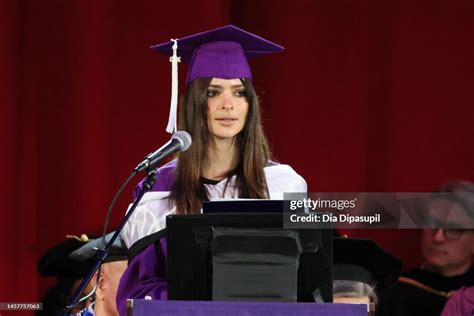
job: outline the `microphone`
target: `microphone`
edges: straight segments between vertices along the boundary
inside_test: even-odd
[[[137,166],[134,170],[136,174],[144,170],[148,170],[152,168],[162,160],[167,157],[177,152],[185,151],[191,146],[192,142],[191,136],[185,131],[176,131],[172,136],[170,140],[160,148],[146,156]]]

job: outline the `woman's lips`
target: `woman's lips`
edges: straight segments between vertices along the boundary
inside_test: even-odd
[[[228,126],[232,125],[236,120],[237,119],[231,118],[218,118],[220,119],[216,119],[221,125]]]

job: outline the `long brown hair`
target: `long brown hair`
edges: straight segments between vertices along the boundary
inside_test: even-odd
[[[207,101],[207,90],[213,78],[198,78],[188,84],[186,91],[180,101],[179,129],[187,131],[191,135],[193,142],[191,147],[186,151],[179,154],[174,183],[171,192],[171,201],[175,204],[177,214],[185,214],[198,213],[202,206],[202,201],[207,199],[207,193],[203,184],[200,179],[203,174],[207,156],[207,151],[211,144],[211,135],[208,128],[207,117],[208,106]],[[267,185],[263,168],[267,165],[270,158],[270,154],[267,140],[264,134],[261,122],[259,102],[251,81],[247,79],[241,79],[249,106],[245,124],[243,130],[238,134],[236,139],[239,152],[239,159],[237,167],[231,173],[236,175],[236,183],[240,198],[249,198],[262,199],[268,197]]]

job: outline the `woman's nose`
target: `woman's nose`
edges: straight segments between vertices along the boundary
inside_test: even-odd
[[[231,93],[227,91],[222,94],[222,108],[227,110],[228,109],[233,109],[234,105],[234,101],[233,98],[232,93]]]

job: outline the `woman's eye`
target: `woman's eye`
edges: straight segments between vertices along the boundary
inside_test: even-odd
[[[214,97],[218,95],[218,91],[212,90],[208,90],[207,93],[207,97]]]
[[[236,91],[236,96],[241,97],[246,97],[247,95],[245,91],[246,90],[238,90],[240,91]]]

